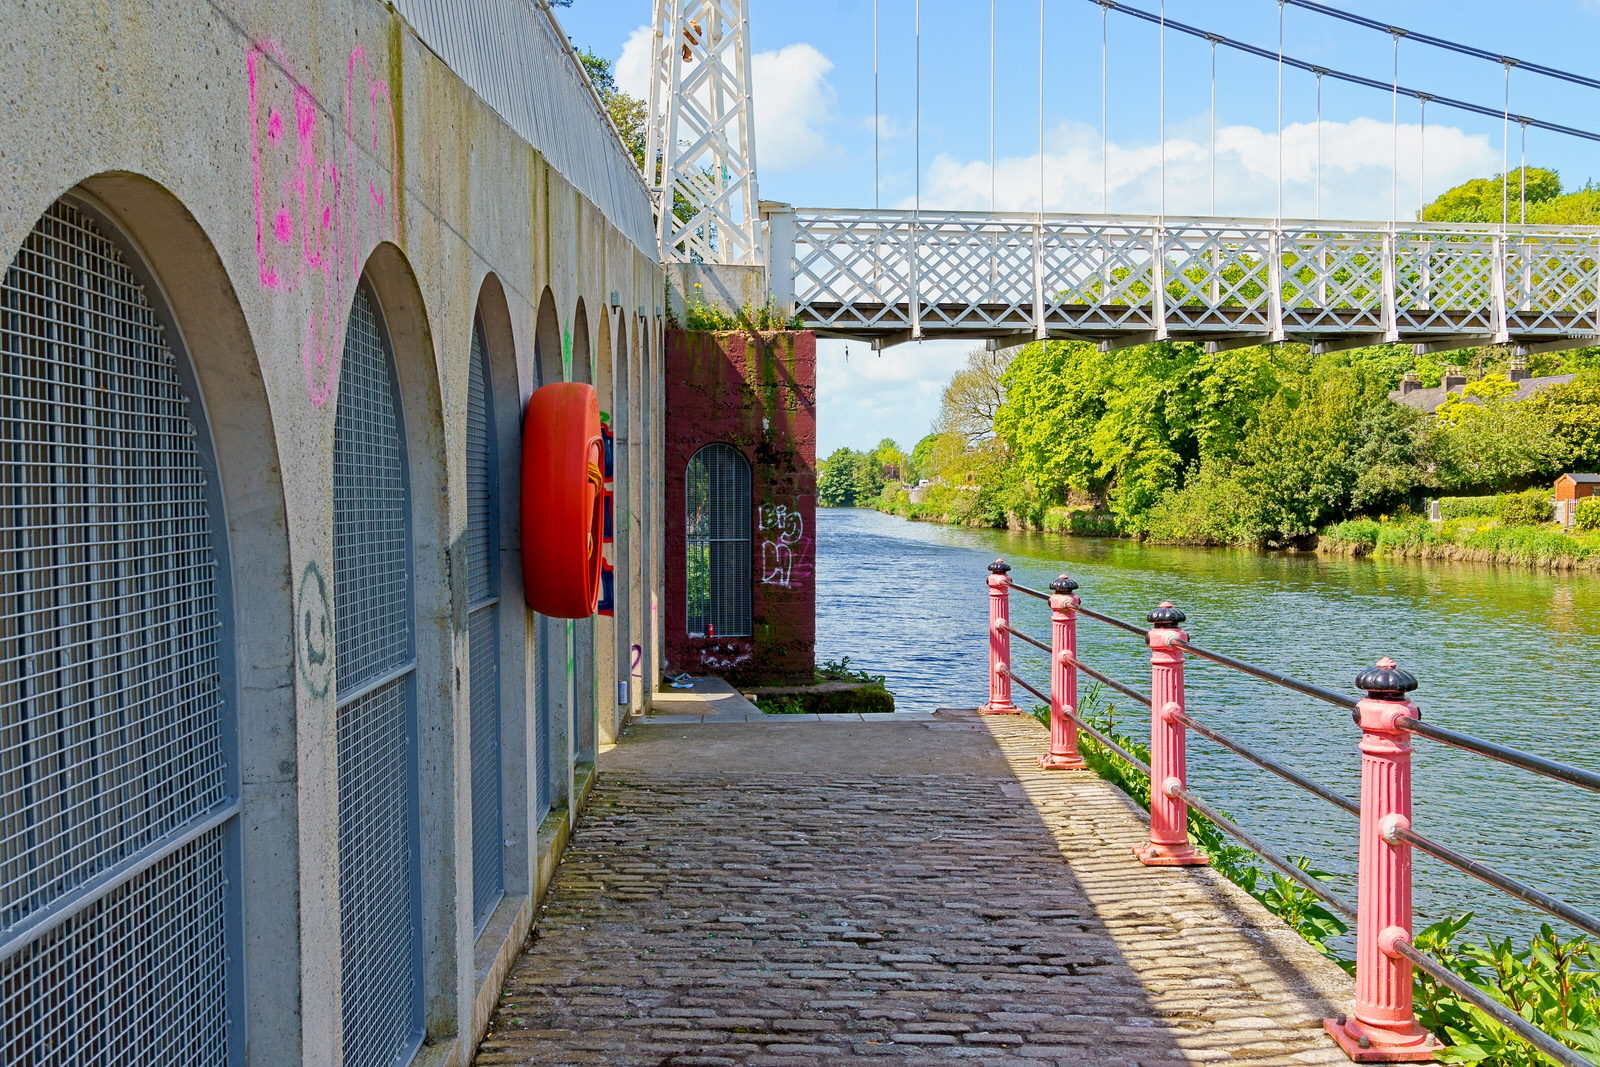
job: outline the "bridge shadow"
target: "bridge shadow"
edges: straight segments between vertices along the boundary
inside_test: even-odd
[[[1093,776],[1029,774],[1020,754],[1040,750],[1024,725],[942,715],[926,722],[651,725],[637,728],[601,760],[602,776],[545,906],[529,950],[516,964],[477,1060],[482,1064],[814,1064],[894,1057],[916,1062],[1151,1064],[1176,1061],[1343,1062],[1317,1021],[1331,1010],[1313,972],[1209,873],[1150,871],[1133,861],[1125,837],[1139,834],[1134,815]]]

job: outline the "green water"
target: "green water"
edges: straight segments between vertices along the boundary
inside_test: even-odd
[[[1084,605],[1135,622],[1163,598],[1184,609],[1194,643],[1354,695],[1354,675],[1386,654],[1420,678],[1414,698],[1430,722],[1598,770],[1594,733],[1600,716],[1600,577],[1465,564],[1350,559],[1249,551],[1147,547],[1128,542],[919,524],[866,510],[818,510],[818,659],[850,655],[857,665],[885,674],[901,708],[974,707],[987,697],[985,564],[1000,555],[1013,565],[1012,580],[1041,590],[1061,570],[1076,578]],[[1419,738],[1415,763],[1415,822],[1419,831],[1595,913],[1600,911],[1600,796]],[[1359,796],[1359,734],[1346,711],[1191,658],[1188,670],[1188,710],[1200,720],[1351,798]],[[1282,852],[1307,856],[1354,899],[1355,819],[1203,740],[1190,736],[1190,787]],[[1421,855],[1416,876],[1418,921],[1475,910],[1483,928],[1518,933],[1532,929],[1543,915]],[[1148,651],[1137,638],[1086,619],[1079,627],[1081,656],[1141,692],[1149,689]],[[1048,641],[1045,605],[1014,595],[1013,623]],[[1044,691],[1049,680],[1044,654],[1016,641],[1016,669]],[[1148,731],[1148,711],[1119,698],[1115,712],[1135,736]]]

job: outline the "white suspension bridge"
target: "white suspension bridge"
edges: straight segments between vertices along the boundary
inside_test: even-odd
[[[982,338],[999,347],[1040,339],[1083,339],[1114,347],[1169,339],[1204,342],[1212,349],[1294,340],[1328,350],[1397,341],[1435,352],[1483,344],[1512,344],[1524,352],[1600,343],[1600,227],[1527,225],[1525,191],[1509,166],[1512,123],[1525,139],[1529,127],[1596,142],[1600,134],[1511,112],[1511,72],[1516,69],[1600,89],[1600,81],[1368,20],[1306,0],[1280,0],[1277,51],[1220,36],[1114,0],[1092,0],[1103,12],[1156,22],[1162,37],[1163,199],[1165,203],[1165,36],[1171,30],[1227,47],[1279,64],[1279,216],[1273,219],[928,210],[796,208],[758,199],[753,137],[747,0],[656,0],[650,143],[663,258],[717,268],[764,270],[773,300],[822,335],[871,341],[876,348],[922,338]],[[1385,222],[1282,218],[1282,72],[1286,67],[1316,75],[1320,204],[1321,80],[1329,78],[1384,90],[1394,97],[1395,175],[1399,174],[1399,98],[1415,99],[1425,122],[1428,103],[1502,119],[1504,163],[1500,223],[1452,223],[1400,220],[1396,203]],[[1391,85],[1298,60],[1283,52],[1282,11],[1289,4],[1382,31],[1394,40],[1395,72]],[[1402,38],[1497,63],[1504,69],[1505,95],[1501,110],[1400,85],[1398,48]],[[1040,78],[1040,204],[1044,204],[1044,89]],[[1040,71],[1044,71],[1044,1],[1040,0]]]

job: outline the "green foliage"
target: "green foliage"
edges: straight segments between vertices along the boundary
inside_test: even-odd
[[[1534,209],[1561,198],[1561,184],[1557,172],[1542,168],[1525,168],[1501,177],[1472,179],[1445,192],[1423,208],[1423,220],[1430,221],[1486,222],[1498,223],[1505,219],[1513,223],[1520,221],[1525,189],[1530,221],[1556,221],[1535,217],[1535,213],[1547,216],[1553,212],[1559,214],[1561,209],[1552,204],[1540,213]]]
[[[852,670],[849,666],[852,658],[847,655],[838,660],[827,660],[815,668],[815,680],[819,683],[829,681],[846,681],[875,684],[879,686],[886,686],[886,676],[870,674],[860,669]]]
[[[1474,916],[1468,913],[1430,925],[1415,934],[1414,945],[1531,1024],[1600,1063],[1600,952],[1585,938],[1563,942],[1547,923],[1525,949],[1516,950],[1509,939],[1486,938],[1483,945],[1456,945],[1456,940]],[[1416,1010],[1422,1026],[1445,1036],[1450,1045],[1440,1053],[1442,1063],[1480,1063],[1486,1067],[1539,1067],[1549,1061],[1532,1046],[1436,980],[1417,969],[1414,973]]]
[[[1523,406],[1546,424],[1551,435],[1558,444],[1557,452],[1571,470],[1590,471],[1600,469],[1600,371],[1585,368],[1573,381],[1546,389],[1534,395]]]
[[[1581,531],[1600,531],[1600,498],[1590,498],[1577,502],[1575,513],[1575,527]]]
[[[1552,521],[1551,491],[1544,489],[1532,489],[1520,493],[1502,494],[1496,498],[1500,520],[1507,526],[1533,526],[1546,524]]]
[[[1473,496],[1471,497],[1443,497],[1438,500],[1441,516],[1445,519],[1455,519],[1498,516],[1500,512],[1499,496]]]
[[[773,332],[800,329],[804,327],[798,316],[785,320],[777,310],[775,302],[771,301],[758,309],[747,303],[735,314],[719,306],[704,303],[703,288],[698,282],[694,287],[695,291],[685,302],[683,328],[689,331],[706,332]]]
[[[753,699],[756,705],[764,714],[798,715],[811,713],[811,710],[798,694],[759,694]]]
[[[817,483],[818,501],[823,507],[852,507],[857,505],[857,482],[856,475],[860,454],[842,446],[819,464]]]

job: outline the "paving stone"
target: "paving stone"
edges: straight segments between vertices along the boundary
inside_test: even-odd
[[[1149,830],[1133,803],[1091,774],[1040,771],[1033,761],[1048,737],[1030,718],[996,717],[850,727],[816,723],[808,732],[947,730],[936,737],[961,757],[954,770],[933,774],[922,764],[873,762],[856,743],[799,762],[777,758],[797,735],[784,725],[708,726],[641,733],[679,769],[607,759],[525,953],[517,959],[477,1061],[494,1067],[604,1063],[622,1067],[815,1067],[886,1058],[906,1063],[1145,1065],[1226,1061],[1267,1064],[1343,1062],[1319,1020],[1349,1007],[1350,980],[1243,894],[1208,869],[1147,869],[1130,856]],[[727,737],[753,730],[775,747],[770,768],[722,768],[696,737]]]

